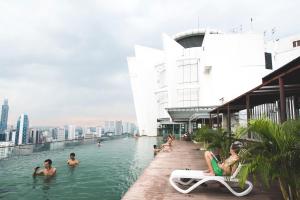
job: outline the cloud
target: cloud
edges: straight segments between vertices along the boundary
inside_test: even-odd
[[[138,44],[157,48],[161,47],[161,36],[163,32],[172,35],[178,32],[197,27],[203,28],[207,27],[229,31],[242,25],[244,31],[250,30],[250,18],[253,18],[253,26],[256,31],[262,32],[277,27],[276,38],[300,32],[298,7],[300,3],[294,0],[287,1],[280,0],[275,2],[270,0],[264,1],[244,1],[232,0],[228,1],[200,0],[183,1],[179,0],[148,0],[144,1],[132,0],[125,1],[119,0],[104,1],[100,0],[79,1],[63,0],[29,0],[25,1],[19,0],[6,1],[0,0],[0,100],[8,96],[10,106],[9,119],[9,124],[15,124],[18,116],[24,112],[29,114],[31,125],[95,124],[106,119],[119,119],[135,121],[135,114],[127,68],[126,57],[134,55],[134,45]]]

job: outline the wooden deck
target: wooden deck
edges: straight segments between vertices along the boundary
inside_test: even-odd
[[[205,162],[203,156],[203,151],[200,151],[198,146],[190,142],[180,141],[175,141],[172,152],[160,152],[145,170],[135,183],[131,187],[123,197],[122,200],[181,200],[185,199],[190,200],[204,200],[208,199],[221,200],[232,200],[236,199],[251,200],[266,200],[270,199],[275,200],[281,200],[281,194],[278,188],[276,187],[269,191],[263,191],[255,187],[249,195],[242,197],[236,197],[229,192],[225,187],[220,187],[219,184],[213,183],[209,183],[207,188],[200,186],[189,194],[182,194],[173,189],[169,183],[168,179],[172,171],[176,169],[206,169]]]

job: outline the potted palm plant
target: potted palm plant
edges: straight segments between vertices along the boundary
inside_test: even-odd
[[[300,199],[300,120],[293,120],[280,124],[275,123],[267,119],[251,120],[248,127],[240,130],[236,135],[240,138],[244,135],[248,134],[249,131],[256,136],[260,140],[257,142],[252,142],[247,144],[247,157],[244,158],[246,162],[245,166],[242,170],[240,175],[241,185],[251,173],[255,177],[259,176],[265,186],[269,186],[272,181],[278,180],[283,197],[286,200],[293,200]]]
[[[223,160],[229,156],[230,140],[228,136],[227,132],[225,132],[221,129],[212,129],[206,126],[205,126],[201,128],[196,132],[194,139],[194,140],[198,142],[202,142],[207,143],[207,149],[214,150],[218,150],[218,153],[216,154],[219,154],[222,160]]]

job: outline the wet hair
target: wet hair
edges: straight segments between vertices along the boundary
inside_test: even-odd
[[[242,147],[243,146],[241,142],[238,141],[234,141],[236,142],[232,143],[230,148],[236,153],[240,153],[239,152]]]
[[[47,162],[49,165],[52,165],[52,160],[51,159],[47,159],[43,162]]]
[[[157,145],[153,145],[153,148],[156,149]]]
[[[69,154],[71,155],[69,156],[74,156],[75,158],[75,153],[73,152]]]

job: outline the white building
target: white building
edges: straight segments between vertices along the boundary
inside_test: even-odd
[[[74,140],[75,139],[75,135],[76,127],[73,125],[68,125],[68,140]]]
[[[102,136],[102,132],[103,128],[101,126],[97,126],[96,129],[96,135],[97,137],[101,137]]]
[[[125,133],[130,133],[130,123],[128,122],[122,122],[122,132]]]
[[[116,134],[115,133],[115,122],[113,121],[105,121],[104,126],[104,133],[107,133],[105,134],[110,133]]]
[[[57,128],[57,141],[64,141],[65,139],[65,129],[63,128]]]
[[[273,45],[265,43],[263,35],[251,32],[247,33],[225,33],[218,31],[206,29],[202,30],[197,29],[180,33],[172,37],[165,34],[162,35],[163,49],[156,49],[140,46],[135,46],[135,57],[128,57],[128,65],[139,131],[141,135],[155,136],[158,134],[166,134],[171,133],[180,134],[185,131],[191,131],[198,126],[194,121],[197,121],[204,124],[208,124],[209,112],[215,107],[251,89],[261,82],[261,78],[272,71],[272,66],[279,66],[292,59],[293,56],[288,56],[280,50],[285,43],[289,43],[288,47],[292,47],[291,39],[296,41],[296,38],[276,41],[272,43]],[[299,50],[293,52],[299,55]],[[268,61],[269,56],[273,61]]]
[[[300,55],[300,35],[292,35],[294,36],[290,36],[278,39],[273,40],[266,42],[266,48],[267,52],[271,53],[272,57],[272,61],[274,65],[273,69],[277,69],[282,66],[286,64]]]
[[[122,121],[115,121],[115,135],[122,135],[123,132]]]

